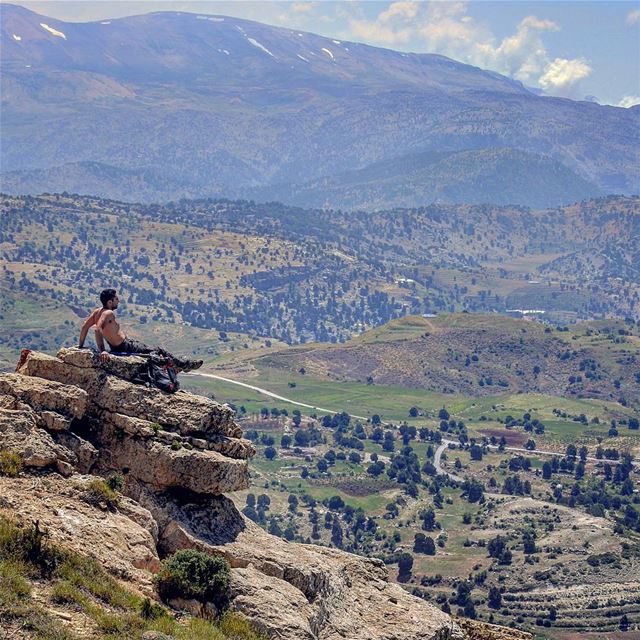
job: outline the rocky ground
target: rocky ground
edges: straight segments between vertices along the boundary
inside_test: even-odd
[[[56,358],[35,352],[24,353],[16,373],[0,375],[0,450],[18,454],[25,468],[17,478],[0,477],[0,513],[23,522],[40,521],[55,542],[97,559],[108,571],[142,594],[155,597],[151,579],[162,558],[180,549],[193,548],[226,557],[232,568],[230,608],[243,614],[268,636],[285,640],[336,640],[340,639],[405,640],[491,639],[524,638],[528,635],[487,625],[458,621],[390,581],[384,563],[325,547],[291,543],[270,535],[240,513],[225,493],[249,487],[248,460],[255,452],[251,443],[243,438],[230,409],[206,398],[182,391],[172,395],[131,382],[145,361],[137,357],[115,358],[100,366],[89,350],[62,349]],[[115,473],[124,477],[123,496],[112,508],[84,499],[96,478]]]

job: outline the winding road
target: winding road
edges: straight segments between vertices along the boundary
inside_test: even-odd
[[[342,409],[329,409],[297,401],[280,395],[263,388],[253,385],[213,374],[201,372],[193,372],[182,375],[197,377],[203,377],[213,379],[240,386],[260,393],[268,397],[286,402],[294,405],[327,413],[339,413]],[[444,474],[457,481],[463,481],[460,477],[445,470],[441,464],[441,458],[444,451],[448,448],[449,444],[453,444],[457,446],[459,442],[443,439],[441,444],[436,450],[434,454],[434,466],[439,474]],[[539,450],[538,449],[532,450],[515,447],[504,447],[505,451],[517,452],[547,456],[562,456],[562,452]],[[608,462],[611,464],[618,464],[619,460],[611,460],[601,459],[594,457],[587,457],[586,461],[603,462]],[[348,414],[359,420],[368,420],[367,417],[352,414]],[[494,450],[500,449],[497,445],[487,445],[487,448]],[[390,423],[384,422],[380,423],[385,426],[392,426]]]

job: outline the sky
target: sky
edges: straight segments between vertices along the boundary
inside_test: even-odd
[[[262,0],[258,1],[92,0],[13,0],[13,4],[19,4],[39,13],[66,21],[79,22],[121,17],[155,11],[180,11],[233,16],[312,32],[331,37],[411,52],[437,53],[512,77],[545,94],[627,107],[640,103],[640,1],[475,0],[467,1],[335,1],[330,0],[285,2]]]

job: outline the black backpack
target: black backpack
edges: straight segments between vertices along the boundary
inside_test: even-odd
[[[133,382],[152,385],[168,393],[174,393],[180,389],[180,385],[177,378],[177,372],[172,360],[154,354],[150,354],[147,360],[146,368],[141,371]]]

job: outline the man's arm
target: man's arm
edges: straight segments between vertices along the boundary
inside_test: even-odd
[[[78,344],[78,348],[83,348],[84,342],[91,326],[95,325],[95,312],[94,310],[85,321],[81,329]]]
[[[100,352],[104,352],[105,350],[105,345],[102,332],[100,328],[96,327],[95,332],[95,337],[96,343]]]
[[[95,328],[95,337],[96,343],[100,352],[100,360],[104,362],[109,359],[109,353],[106,351],[105,346],[102,329],[105,324],[113,322],[113,312],[108,310],[108,311],[103,312]]]

